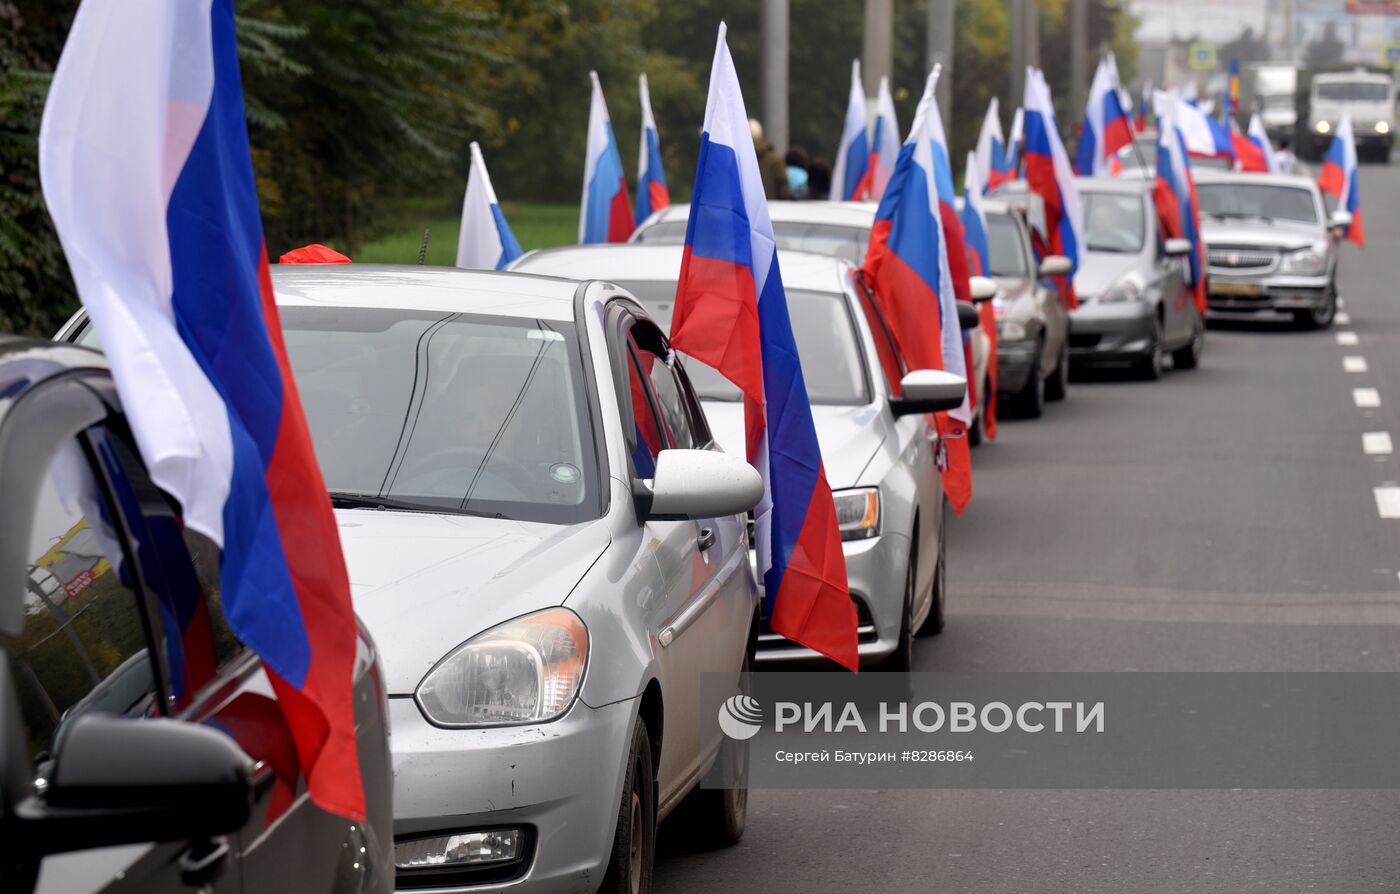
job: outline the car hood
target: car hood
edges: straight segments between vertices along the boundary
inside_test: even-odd
[[[1296,222],[1278,221],[1271,223],[1247,220],[1220,220],[1205,218],[1202,222],[1202,234],[1207,246],[1220,245],[1282,249],[1288,250],[1302,248],[1327,237],[1320,224],[1305,224]]]
[[[383,661],[389,695],[411,695],[424,674],[453,648],[478,633],[511,618],[563,602],[580,579],[607,547],[610,537],[603,521],[558,525],[463,516],[340,508],[336,513],[355,609],[374,639]]]
[[[1102,294],[1127,274],[1138,268],[1140,261],[1140,255],[1108,252],[1085,251],[1081,256],[1079,267],[1074,279],[1075,292],[1081,297],[1095,297]]]
[[[876,424],[880,415],[876,406],[841,406],[813,405],[812,411],[827,479],[833,490],[860,485],[860,476],[883,441],[885,434],[883,427]],[[742,402],[702,401],[714,440],[727,452],[739,456],[745,456],[744,414]]]

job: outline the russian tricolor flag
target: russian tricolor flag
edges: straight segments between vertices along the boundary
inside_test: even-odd
[[[458,268],[500,270],[523,253],[500,208],[478,143],[473,140],[470,144],[470,166],[462,213],[456,264]]]
[[[975,152],[968,152],[964,182],[964,202],[961,218],[971,274],[990,277],[992,273],[987,222],[982,198],[986,190],[980,160]],[[988,438],[996,438],[996,418],[997,348],[995,308],[989,300],[978,305],[981,328],[989,341],[989,354],[987,392],[983,397],[983,427]],[[969,353],[966,365],[969,370],[975,369]]]
[[[863,190],[865,198],[879,202],[891,177],[901,142],[895,107],[887,78],[882,77],[878,86],[875,118],[868,167],[868,189]]]
[[[647,75],[643,72],[639,77],[639,88],[642,116],[642,128],[639,148],[638,165],[636,221],[639,225],[653,213],[671,205],[664,173],[658,133],[651,105]]]
[[[721,23],[716,46],[672,327],[672,345],[719,371],[744,392],[747,457],[763,476],[766,496],[754,512],[758,564],[765,586],[766,613],[775,632],[856,670],[858,665],[856,612],[848,591],[845,563],[832,496],[825,474],[778,264],[775,241],[739,81],[725,40],[726,26]]]
[[[582,244],[627,241],[634,227],[622,163],[597,73],[591,70],[589,74],[592,88],[578,241]]]
[[[935,127],[937,109],[934,97],[937,69],[929,77],[909,134],[901,150],[891,182],[877,210],[863,270],[875,286],[875,299],[894,330],[895,340],[910,369],[942,369],[966,377],[967,370],[949,263],[952,249],[945,237],[938,196]],[[958,410],[934,415],[943,455],[940,463],[945,494],[956,512],[962,513],[972,498],[971,464],[966,432],[971,420],[971,403],[966,399]]]
[[[1234,148],[1236,169],[1245,172],[1270,173],[1270,161],[1266,156],[1263,148],[1253,137],[1240,132],[1235,122],[1231,119],[1226,126],[1230,127],[1232,144]]]
[[[1020,175],[1020,170],[1024,140],[1024,111],[1023,107],[1018,106],[1013,114],[1012,124],[1008,135],[1003,169],[994,175],[993,179],[988,181],[990,190],[995,188],[999,183],[1017,179]]]
[[[1082,209],[1068,156],[1060,139],[1049,88],[1040,70],[1028,67],[1025,85],[1025,137],[1024,144],[1026,176],[1029,191],[1040,196],[1043,204],[1046,233],[1032,232],[1034,247],[1038,256],[1062,255],[1071,261],[1071,275],[1058,279],[1061,298],[1070,309],[1079,307],[1072,280],[1078,269],[1078,254],[1082,239]]]
[[[944,238],[947,243],[948,266],[956,300],[971,302],[967,253],[961,221],[956,210],[956,194],[951,170],[949,146],[935,93],[930,92],[928,98],[930,105],[927,126],[931,142],[931,150],[937,195],[937,204]],[[926,85],[926,91],[933,91],[941,74],[941,64],[935,64]]]
[[[1194,180],[1184,138],[1177,126],[1173,115],[1169,112],[1159,120],[1154,201],[1162,228],[1167,238],[1183,238],[1192,243],[1184,278],[1192,288],[1198,311],[1204,316],[1207,309],[1205,255],[1199,220],[1199,208]]]
[[[1152,90],[1151,81],[1146,81],[1143,86],[1142,92],[1136,105],[1135,116],[1135,130],[1139,132],[1146,131],[1153,116],[1151,105]]]
[[[1235,157],[1235,149],[1229,128],[1221,121],[1201,111],[1193,101],[1189,101],[1174,92],[1156,91],[1154,95],[1154,106],[1159,117],[1170,114],[1181,133],[1188,154],[1201,157]]]
[[[1132,123],[1122,101],[1115,58],[1111,53],[1100,60],[1091,84],[1075,165],[1076,172],[1082,176],[1102,176],[1107,172],[1109,160],[1121,149],[1131,145],[1133,138]]]
[[[999,100],[994,96],[990,99],[983,121],[976,146],[975,155],[978,165],[977,174],[984,193],[1011,178],[1006,172],[1007,162],[1005,141],[1003,136],[999,114]]]
[[[847,201],[865,198],[861,191],[863,185],[868,186],[867,174],[870,162],[870,150],[867,131],[867,115],[865,95],[861,79],[859,59],[852,61],[852,73],[847,112],[832,174],[832,185],[831,200]]]
[[[357,757],[352,690],[358,635],[336,525],[286,356],[269,274],[250,157],[232,0],[128,0],[82,3],[52,82],[40,135],[40,166],[46,200],[83,302],[103,344],[133,432],[153,480],[180,504],[185,525],[221,545],[220,596],[232,632],[261,658],[293,737],[310,796],[322,809],[362,821],[364,804]]]
[[[1352,214],[1352,222],[1346,229],[1345,238],[1364,248],[1365,239],[1362,212],[1359,199],[1358,160],[1354,140],[1353,125],[1349,113],[1343,113],[1324,160],[1322,169],[1317,182],[1321,190],[1337,197],[1339,206]]]
[[[1248,128],[1247,135],[1248,140],[1257,148],[1264,163],[1264,171],[1268,173],[1278,173],[1278,163],[1275,156],[1272,143],[1258,113],[1254,113],[1251,117]]]

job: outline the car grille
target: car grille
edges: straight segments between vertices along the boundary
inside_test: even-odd
[[[780,652],[786,650],[795,650],[803,647],[774,632],[764,611],[760,621],[760,628],[757,638],[759,649],[765,652]],[[857,622],[858,644],[874,643],[878,636],[870,610],[861,597],[853,595],[852,600],[857,612]]]
[[[1097,346],[1101,339],[1101,334],[1097,333],[1079,333],[1071,331],[1069,334],[1069,343],[1071,348],[1091,348]]]
[[[1211,246],[1208,251],[1208,262],[1211,270],[1227,274],[1260,275],[1270,273],[1279,265],[1279,255],[1275,251],[1252,248],[1238,248],[1227,246]]]

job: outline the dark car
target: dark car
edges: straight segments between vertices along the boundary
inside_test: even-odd
[[[233,636],[223,620],[218,583],[219,552],[214,543],[184,525],[178,505],[150,481],[102,354],[77,346],[0,338],[0,581],[0,762],[0,890],[7,892],[218,892],[287,891],[343,894],[392,890],[391,780],[385,699],[377,654],[368,635],[360,631],[354,680],[356,730],[368,819],[362,825],[325,812],[309,800],[293,743],[260,660]]]

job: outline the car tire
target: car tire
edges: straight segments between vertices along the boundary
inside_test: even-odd
[[[1067,395],[1069,372],[1069,351],[1067,338],[1062,346],[1055,371],[1051,375],[1046,381],[1044,394],[1045,400],[1053,402],[1064,400]]]
[[[1205,339],[1205,326],[1204,321],[1198,313],[1194,322],[1192,338],[1188,344],[1172,352],[1172,364],[1174,369],[1179,370],[1195,369],[1199,366],[1200,358],[1203,352]]]
[[[742,839],[746,826],[749,768],[749,741],[725,737],[711,772],[710,787],[696,787],[673,818],[668,820],[668,826],[674,823],[685,829],[684,838],[707,850],[732,846]],[[751,658],[746,650],[741,670],[740,693],[750,695]],[[730,779],[737,783],[727,787],[719,787]]]
[[[645,720],[639,716],[636,721],[627,766],[612,851],[600,891],[609,894],[649,894],[652,888],[657,826],[654,775],[650,740]]]
[[[1013,400],[1014,408],[1019,417],[1031,419],[1039,418],[1043,415],[1046,387],[1042,374],[1043,364],[1043,342],[1035,355],[1024,386]]]
[[[1313,331],[1326,329],[1332,325],[1336,315],[1337,291],[1334,282],[1329,288],[1328,294],[1322,306],[1311,310],[1294,311],[1294,324],[1301,329]]]
[[[1165,350],[1163,344],[1163,330],[1162,323],[1160,317],[1154,317],[1152,340],[1145,356],[1136,361],[1133,365],[1133,371],[1137,378],[1147,381],[1159,380],[1162,375],[1165,362]]]
[[[879,661],[874,669],[881,672],[904,673],[911,672],[913,665],[913,641],[914,637],[913,620],[914,600],[916,592],[917,572],[917,541],[911,547],[906,567],[906,578],[904,588],[900,629],[895,648],[891,653]]]
[[[916,631],[917,637],[932,636],[941,633],[945,625],[946,587],[946,551],[947,503],[946,498],[943,503],[938,546],[938,552],[932,588],[932,599],[929,613]]]

